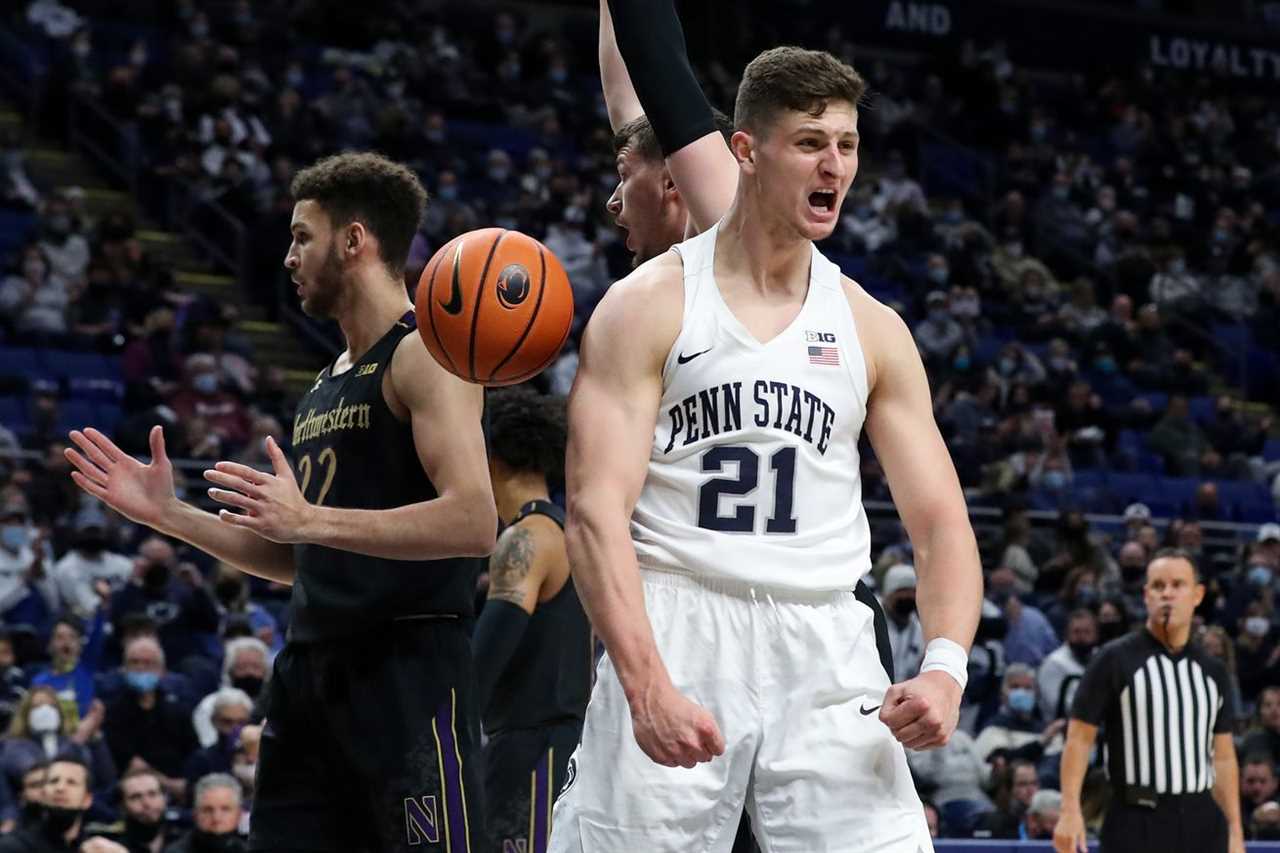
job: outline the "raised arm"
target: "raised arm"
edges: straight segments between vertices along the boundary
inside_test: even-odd
[[[673,0],[608,0],[617,44],[640,105],[653,128],[667,163],[668,171],[689,208],[689,235],[704,231],[725,215],[738,187],[739,167],[717,126],[713,111],[689,64],[684,36]]]
[[[612,131],[616,133],[627,123],[644,114],[617,44],[607,0],[600,0],[600,14],[598,55],[603,93]]]
[[[935,422],[927,377],[911,332],[896,313],[859,292],[859,331],[874,368],[865,428],[886,476],[892,495],[912,543],[918,579],[917,604],[927,644],[921,675],[887,694],[882,716],[906,746],[919,749],[944,744],[954,728],[966,672],[967,656],[978,623],[982,596],[982,574],[976,543],[955,468]],[[915,704],[924,700],[933,707],[917,714],[917,722],[897,730],[895,724],[912,718],[911,710],[890,711],[892,701],[914,697]],[[929,678],[942,692],[931,694],[924,681]],[[938,682],[936,668],[950,676]]]
[[[271,438],[266,441],[274,473],[263,474],[233,463],[220,462],[205,476],[225,488],[211,490],[212,497],[242,512],[222,511],[221,518],[230,525],[244,527],[272,541],[314,544],[387,559],[429,560],[463,556],[485,556],[493,550],[497,520],[482,432],[483,388],[454,377],[436,363],[417,334],[407,334],[397,347],[389,371],[394,397],[410,420],[418,459],[437,492],[437,498],[393,508],[373,510],[311,505],[304,499],[282,451]]]
[[[1087,843],[1081,803],[1081,794],[1090,754],[1099,728],[1075,717],[1069,721],[1067,734],[1060,765],[1060,783],[1062,796],[1060,818],[1054,832],[1053,842],[1056,853],[1087,853]]]
[[[76,469],[70,476],[78,486],[133,521],[192,545],[246,573],[284,584],[292,584],[295,571],[292,547],[265,540],[256,534],[220,522],[218,516],[178,500],[175,494],[172,464],[166,455],[162,427],[154,426],[150,434],[151,461],[145,465],[125,453],[104,434],[95,429],[73,431],[70,436],[77,449],[67,449],[66,456]]]
[[[569,436],[566,465],[568,504],[566,535],[572,573],[576,587],[595,630],[604,642],[629,704],[637,743],[658,764],[690,767],[723,752],[723,740],[710,714],[678,693],[659,654],[647,614],[639,569],[629,530],[630,518],[644,483],[662,391],[661,366],[679,328],[679,306],[679,259],[662,255],[610,289],[597,308],[584,335],[578,371],[569,402]]]

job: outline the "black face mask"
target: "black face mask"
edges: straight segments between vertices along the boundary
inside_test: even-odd
[[[244,844],[235,833],[214,834],[197,829],[193,829],[191,835],[191,849],[197,853],[238,853],[245,850]]]
[[[135,842],[143,844],[149,844],[161,833],[163,826],[162,820],[151,823],[142,821],[129,815],[125,821],[126,826],[125,833],[129,840]]]
[[[144,586],[151,591],[160,591],[165,589],[169,583],[170,575],[170,570],[166,565],[159,563],[151,563],[144,572],[143,577]]]
[[[235,603],[240,599],[243,588],[239,582],[235,581],[225,581],[215,584],[215,594],[217,598],[225,607],[229,607]]]
[[[1099,623],[1099,633],[1101,643],[1106,643],[1127,634],[1125,623],[1119,621],[1103,622]]]
[[[892,612],[898,620],[903,622],[907,621],[916,609],[916,604],[914,600],[904,599],[895,603],[892,608]]]
[[[33,801],[28,801],[22,804],[20,815],[20,825],[27,826],[38,824],[42,819],[44,814],[45,808],[43,804]]]
[[[1083,662],[1087,661],[1096,644],[1092,643],[1068,643],[1071,650],[1078,661]]]
[[[105,550],[108,544],[106,538],[100,535],[90,535],[77,538],[76,543],[76,548],[83,553],[88,554],[96,554]]]
[[[262,689],[264,683],[264,679],[253,676],[244,676],[231,679],[231,686],[240,689],[253,698],[257,697]]]
[[[1121,570],[1123,579],[1126,584],[1131,584],[1142,578],[1145,571],[1145,567],[1141,565],[1133,566],[1129,566],[1121,565]]]
[[[44,806],[43,826],[48,836],[63,837],[83,815],[84,810],[53,806]]]

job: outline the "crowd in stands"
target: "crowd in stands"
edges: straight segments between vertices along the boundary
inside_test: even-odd
[[[1280,117],[1275,101],[1229,91],[1210,76],[1171,80],[1147,67],[1125,76],[1030,74],[996,46],[969,45],[956,57],[866,62],[840,27],[795,21],[791,35],[856,63],[874,93],[861,115],[862,169],[825,251],[910,323],[929,372],[937,416],[971,502],[1002,508],[1002,529],[983,543],[987,592],[960,729],[946,749],[911,755],[911,766],[942,835],[1047,838],[1057,817],[1057,763],[1074,686],[1095,648],[1143,622],[1142,569],[1157,547],[1174,544],[1198,555],[1208,588],[1196,638],[1227,663],[1249,717],[1239,728],[1246,830],[1253,838],[1280,838],[1280,621],[1274,602],[1280,583],[1280,454],[1272,413],[1280,401]],[[6,353],[91,354],[109,366],[78,385],[75,371],[0,369],[0,700],[0,827],[20,819],[26,772],[67,753],[89,766],[96,819],[117,819],[133,772],[148,771],[173,809],[189,809],[200,778],[230,773],[250,808],[263,684],[288,622],[285,593],[106,513],[79,493],[67,475],[65,432],[88,412],[129,451],[145,455],[147,427],[163,423],[172,457],[264,463],[262,440],[293,421],[278,371],[256,363],[231,310],[182,289],[137,237],[139,222],[158,215],[145,192],[132,207],[91,216],[80,190],[33,182],[17,132],[0,136],[0,213],[26,225],[0,277],[0,343]],[[130,23],[77,13],[55,0],[37,0],[1,22],[47,56],[49,112],[91,95],[133,139],[151,186],[174,187],[243,221],[252,240],[247,279],[261,299],[274,301],[292,205],[288,182],[299,167],[341,148],[375,148],[412,165],[433,197],[410,254],[410,284],[435,249],[465,230],[497,224],[539,236],[566,265],[576,295],[578,331],[603,292],[631,263],[604,206],[618,179],[595,64],[595,19],[569,16],[554,24],[525,8],[493,14],[405,1],[336,24],[298,4],[230,3],[216,16],[192,1],[137,3]],[[873,578],[889,615],[899,678],[914,673],[923,651],[909,541],[882,527]],[[700,68],[712,104],[730,107],[740,60],[766,45],[735,32]],[[561,361],[539,379],[545,390],[566,394],[576,365],[573,339]],[[866,499],[890,498],[873,455],[862,463]],[[1205,535],[1216,522],[1246,522],[1238,534]],[[1058,512],[1051,528],[1032,524],[1035,509]],[[1104,527],[1085,515],[1110,512],[1124,523]],[[1085,795],[1100,809],[1094,771]]]

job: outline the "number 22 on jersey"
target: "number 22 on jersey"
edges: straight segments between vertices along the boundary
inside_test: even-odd
[[[336,472],[337,463],[335,451],[331,448],[325,448],[318,454],[317,461],[318,465],[324,468],[324,477],[314,503],[322,506],[332,485]],[[313,471],[313,463],[309,453],[300,459],[297,466],[301,477],[300,489],[305,499]]]

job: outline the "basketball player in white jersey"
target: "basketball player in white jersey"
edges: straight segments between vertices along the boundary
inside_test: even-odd
[[[864,86],[855,71],[824,53],[782,47],[762,54],[746,70],[736,106],[732,147],[741,175],[733,205],[719,225],[645,264],[609,291],[588,325],[570,408],[568,545],[576,584],[608,651],[553,823],[552,851],[724,851],[731,845],[744,801],[765,853],[854,849],[915,852],[932,848],[902,749],[942,745],[954,728],[982,591],[978,556],[957,479],[932,417],[927,381],[910,332],[894,312],[877,303],[817,252],[811,242],[829,235],[857,167],[857,104]],[[920,608],[930,646],[921,674],[892,688],[876,657],[869,610],[848,592],[869,566],[869,533],[859,490],[857,441],[864,422],[916,547]]]

